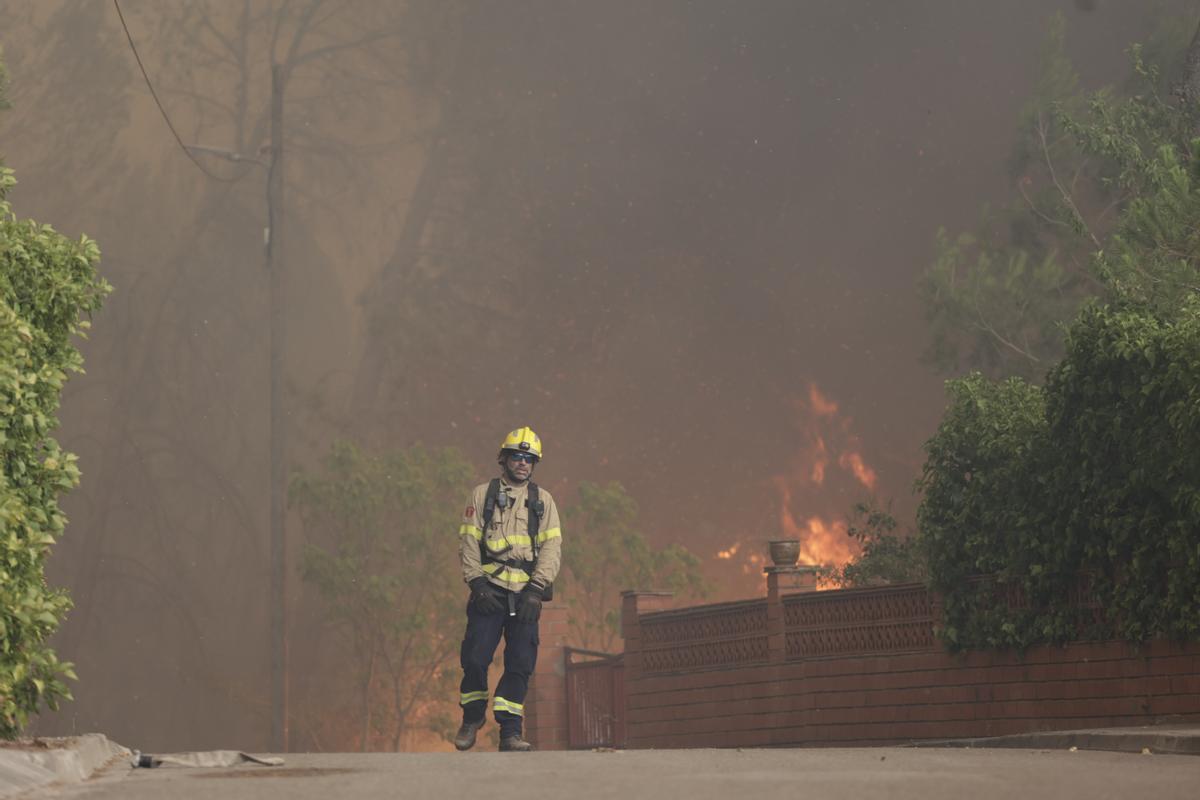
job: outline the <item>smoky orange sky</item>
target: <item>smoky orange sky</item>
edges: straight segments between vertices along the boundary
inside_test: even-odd
[[[288,273],[287,395],[290,466],[308,466],[339,435],[384,447],[457,445],[487,478],[504,432],[530,424],[546,444],[536,477],[567,504],[580,481],[621,481],[640,505],[643,530],[655,544],[680,543],[702,557],[720,599],[757,595],[766,540],[798,535],[806,561],[843,560],[852,555],[844,521],[854,502],[875,496],[911,526],[917,501],[910,490],[943,407],[942,380],[920,361],[928,337],[915,283],[932,256],[935,231],[972,229],[984,205],[1007,197],[1006,159],[1050,13],[1067,17],[1067,48],[1088,87],[1123,79],[1128,44],[1148,37],[1159,19],[1142,0],[826,0],[737,3],[716,0],[391,3],[360,0],[319,13],[314,47],[393,28],[395,37],[298,67],[287,92],[285,257]],[[80,454],[84,485],[64,502],[72,523],[50,570],[77,600],[58,647],[91,677],[54,725],[67,731],[100,728],[142,749],[229,745],[230,729],[260,742],[265,699],[267,408],[262,146],[272,16],[279,3],[121,2],[165,111],[206,172],[187,159],[154,104],[108,0],[0,0],[0,34],[14,108],[0,115],[0,155],[21,181],[11,198],[18,213],[99,240],[105,277],[117,287],[84,347],[88,374],[73,379],[64,397],[62,443]],[[118,698],[92,687],[134,686]]]

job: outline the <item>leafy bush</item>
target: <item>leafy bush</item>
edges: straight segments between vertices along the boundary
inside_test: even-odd
[[[977,374],[948,384],[952,401],[940,428],[926,446],[928,457],[919,486],[924,494],[918,517],[933,587],[944,596],[944,639],[953,647],[1018,647],[1083,637],[1117,636],[1135,641],[1157,636],[1195,638],[1200,632],[1200,447],[1200,302],[1192,298],[1169,314],[1135,303],[1086,306],[1068,334],[1066,357],[1050,373],[1044,390],[1015,379],[996,384]]]
[[[1200,634],[1200,303],[1194,295],[1171,317],[1132,305],[1086,308],[1070,332],[1066,358],[1049,375],[1046,388],[1049,436],[1060,455],[1052,476],[1053,528],[1070,558],[1096,577],[1095,591],[1113,633],[1137,641],[1157,634],[1190,639]]]
[[[1046,561],[1043,537],[1047,532],[1043,486],[1031,466],[1043,457],[1046,428],[1042,390],[1017,378],[995,383],[977,373],[946,383],[952,401],[935,436],[926,443],[927,458],[918,485],[924,496],[917,514],[921,540],[928,555],[931,587],[943,595],[943,636],[951,646],[1009,646],[1025,640],[1029,619],[1012,619],[1006,607],[995,602],[993,587],[971,580],[975,576],[992,573],[1001,581],[1035,577],[1034,563]]]
[[[59,425],[56,416],[61,391],[68,374],[82,370],[82,357],[71,341],[90,325],[85,317],[98,308],[111,287],[95,272],[100,252],[91,240],[70,241],[47,226],[16,219],[5,197],[14,182],[10,169],[0,169],[0,452],[3,468],[0,478],[0,738],[14,738],[43,703],[54,709],[62,698],[71,698],[64,679],[74,677],[70,664],[60,662],[46,643],[71,605],[65,592],[47,587],[43,567],[49,548],[63,532],[66,520],[57,503],[60,494],[76,485],[80,479],[75,456],[62,450],[50,434]]]
[[[928,447],[929,458],[919,485],[926,493],[919,515],[934,585],[946,597],[945,639],[961,647],[1022,645],[1087,636],[1196,637],[1200,630],[1200,348],[1200,138],[1200,83],[1185,66],[1200,58],[1200,39],[1176,23],[1155,48],[1131,48],[1133,75],[1125,90],[1080,94],[1063,49],[1064,20],[1056,18],[1050,28],[1038,90],[1026,116],[1023,141],[1034,146],[1015,160],[1020,198],[1010,231],[998,244],[941,236],[938,258],[924,282],[940,364],[952,366],[964,351],[972,363],[995,372],[1041,375],[1053,359],[1044,391],[1024,383],[990,384],[977,375],[951,384],[952,405]],[[1056,321],[1078,306],[1064,343]]]
[[[893,533],[899,525],[889,509],[877,506],[874,501],[856,503],[853,508],[847,534],[859,544],[859,556],[843,566],[826,568],[818,571],[819,579],[822,583],[847,588],[854,588],[927,581],[928,573],[924,549],[920,540],[914,535],[898,536]]]

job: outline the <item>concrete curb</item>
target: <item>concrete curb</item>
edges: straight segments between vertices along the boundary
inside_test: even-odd
[[[1200,726],[1182,726],[1162,727],[1146,727],[1035,732],[995,737],[935,741],[913,742],[914,747],[1007,748],[1030,749],[1070,749],[1162,754],[1200,755]]]
[[[82,782],[118,757],[130,757],[131,751],[109,740],[103,734],[87,734],[82,736],[57,739],[39,739],[46,747],[0,748],[0,798],[7,798],[52,784],[69,784]]]

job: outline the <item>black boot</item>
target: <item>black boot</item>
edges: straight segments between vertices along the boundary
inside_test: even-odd
[[[465,751],[470,749],[474,746],[478,729],[484,724],[484,719],[472,722],[468,721],[464,721],[460,727],[454,738],[454,744],[457,750],[461,751]]]
[[[533,750],[533,746],[522,738],[521,734],[519,733],[510,736],[501,738],[499,744],[499,752],[527,752]]]

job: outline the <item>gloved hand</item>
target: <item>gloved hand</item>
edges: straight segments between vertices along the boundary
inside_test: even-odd
[[[518,621],[525,623],[536,623],[540,617],[543,601],[541,588],[529,583],[522,591],[518,599],[517,616]]]
[[[504,611],[504,604],[500,595],[500,591],[495,587],[484,577],[478,577],[468,582],[472,593],[471,601],[478,612],[487,615],[496,614]]]

